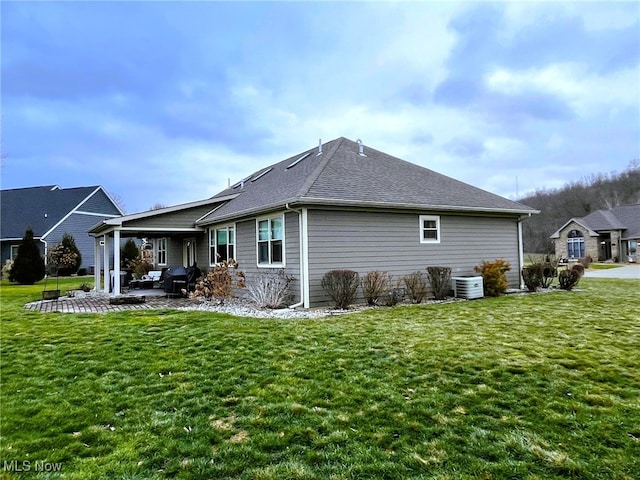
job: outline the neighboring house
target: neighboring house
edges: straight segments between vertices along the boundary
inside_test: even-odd
[[[519,287],[522,262],[521,220],[539,211],[525,206],[344,138],[338,138],[258,171],[213,197],[196,202],[106,220],[90,230],[96,241],[119,242],[123,236],[146,237],[153,254],[156,269],[177,264],[189,266],[196,262],[203,271],[222,259],[235,258],[250,283],[253,275],[281,269],[294,278],[294,303],[306,307],[324,305],[328,300],[321,286],[322,276],[331,269],[352,269],[363,275],[372,270],[387,271],[396,278],[430,266],[450,266],[456,276],[474,274],[474,267],[482,262],[502,258],[510,262],[513,267],[508,276],[511,286]],[[119,292],[118,274],[114,294]],[[101,264],[113,261],[105,256]],[[103,285],[109,285],[106,273]]]
[[[28,227],[32,228],[35,240],[39,243],[42,254],[45,256],[49,246],[60,243],[65,232],[72,235],[82,256],[82,268],[92,266],[94,258],[94,241],[87,234],[90,227],[102,219],[122,216],[123,212],[104,190],[101,186],[95,186],[71,188],[61,188],[55,185],[0,190],[1,215],[0,236],[2,265],[8,259],[15,259],[19,245]]]
[[[616,262],[634,262],[638,260],[637,247],[640,240],[640,204],[617,206],[609,210],[597,210],[582,218],[573,218],[569,220],[551,236],[555,244],[555,252],[557,257],[570,259],[575,258],[590,257],[594,260],[603,261],[612,260]]]

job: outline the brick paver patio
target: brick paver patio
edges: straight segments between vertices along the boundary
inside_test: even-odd
[[[172,309],[196,304],[199,302],[186,298],[168,298],[164,296],[153,295],[149,296],[145,295],[145,303],[112,305],[109,301],[110,297],[107,296],[91,295],[81,297],[61,297],[56,300],[48,300],[31,302],[25,305],[25,309],[31,311],[38,311],[44,313],[104,313],[120,311],[139,310]]]

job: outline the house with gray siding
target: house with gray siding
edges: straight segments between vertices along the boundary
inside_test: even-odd
[[[482,262],[503,258],[512,264],[508,277],[512,287],[520,287],[519,272],[523,262],[521,222],[537,211],[529,207],[392,156],[354,141],[340,137],[261,169],[212,197],[201,201],[106,220],[89,230],[98,242],[119,242],[124,235],[144,238],[153,258],[154,267],[197,264],[204,272],[221,259],[235,258],[250,283],[255,275],[281,270],[294,278],[292,303],[306,308],[325,304],[329,301],[321,286],[321,279],[328,270],[351,269],[363,275],[372,270],[386,271],[397,278],[429,266],[450,266],[454,276],[473,275],[475,266]],[[102,264],[120,264],[104,256]],[[108,290],[106,274],[101,288]]]
[[[27,228],[32,228],[35,240],[39,244],[42,255],[46,257],[47,250],[50,246],[60,243],[64,234],[71,234],[82,256],[81,269],[93,266],[94,252],[94,241],[88,234],[88,230],[100,220],[122,216],[123,212],[101,186],[62,188],[56,185],[49,185],[12,189],[0,190],[1,209],[0,232],[1,258],[3,266],[7,259],[13,260]]]

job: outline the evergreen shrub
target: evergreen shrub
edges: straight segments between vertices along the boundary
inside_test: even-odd
[[[34,239],[33,229],[28,228],[18,248],[17,256],[14,260],[13,265],[9,273],[9,280],[20,284],[31,285],[45,277],[45,263],[38,246]]]

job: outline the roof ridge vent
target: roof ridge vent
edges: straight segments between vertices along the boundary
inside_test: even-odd
[[[365,152],[364,154],[364,149],[363,144],[361,139],[359,139],[357,140],[358,148],[358,154],[361,156],[366,156]]]
[[[322,141],[320,137],[319,141],[318,150],[317,156],[321,155],[323,153],[322,148]]]

